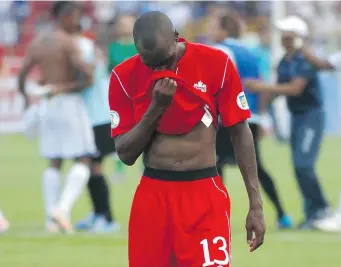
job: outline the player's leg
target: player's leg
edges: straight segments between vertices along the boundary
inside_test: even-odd
[[[92,200],[94,204],[94,209],[96,216],[94,223],[90,230],[90,231],[95,232],[115,232],[120,229],[120,225],[115,219],[111,212],[110,197],[110,192],[108,184],[103,174],[102,167],[102,159],[103,158],[99,157],[93,160],[92,173],[88,185]]]
[[[293,116],[292,129],[292,135],[291,139],[292,153],[296,177],[305,202],[305,208],[306,218],[305,222],[301,224],[301,228],[312,228],[312,222],[316,219],[326,216],[326,210],[328,204],[320,186],[316,172],[315,167],[319,152],[320,146],[323,136],[324,123],[323,120],[323,112],[320,110],[313,110],[308,113]]]
[[[43,173],[42,182],[43,195],[44,203],[46,218],[46,230],[51,233],[58,232],[59,228],[51,219],[51,215],[58,202],[60,194],[60,179],[61,175],[62,159],[49,159],[49,165]]]
[[[284,209],[278,195],[277,189],[276,189],[273,178],[269,174],[262,163],[261,152],[259,145],[259,126],[256,124],[249,124],[253,135],[254,142],[257,161],[257,167],[259,179],[261,185],[264,191],[268,197],[271,201],[275,208],[277,213],[278,225],[281,228],[292,228],[292,221],[290,217],[284,212]]]
[[[70,217],[72,209],[86,186],[90,177],[90,171],[91,159],[88,157],[80,157],[78,161],[73,164],[68,173],[66,177],[65,185],[61,194],[61,196],[56,208],[52,213],[52,219],[66,232],[72,232],[72,226],[70,221]]]
[[[145,177],[142,177],[141,181],[137,188],[132,205],[129,223],[128,241],[129,259],[129,267],[175,267],[177,266],[172,264],[172,248],[173,248],[171,232],[171,219],[168,212],[169,210],[167,196],[167,182],[157,180]]]
[[[103,174],[102,165],[103,158],[108,155],[113,153],[115,150],[114,140],[110,137],[110,124],[97,125],[93,127],[94,136],[97,149],[97,153],[92,158],[91,176],[87,185],[89,192],[93,208],[93,211],[84,219],[76,224],[75,228],[79,230],[90,230],[96,222],[97,226],[102,225],[101,229],[111,230],[116,229],[118,225],[113,223],[111,210],[110,207],[110,189],[106,180]]]
[[[229,197],[220,177],[216,176],[217,177],[207,178],[190,182],[179,182],[179,186],[174,189],[171,200],[174,245],[177,262],[177,267],[195,267],[202,266],[223,267],[230,266],[231,256],[230,205]]]

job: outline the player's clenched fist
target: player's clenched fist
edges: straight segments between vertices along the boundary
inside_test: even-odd
[[[154,102],[156,106],[162,107],[166,107],[171,103],[176,90],[177,84],[175,80],[168,78],[162,78],[164,79],[157,80],[153,88],[153,102]]]

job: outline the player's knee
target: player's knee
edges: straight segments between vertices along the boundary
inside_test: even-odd
[[[90,174],[90,169],[89,165],[85,164],[81,162],[77,162],[71,167],[70,172],[80,177],[89,176]]]
[[[85,164],[83,165],[91,166],[92,161],[90,157],[82,157],[78,159],[77,162],[80,163]]]

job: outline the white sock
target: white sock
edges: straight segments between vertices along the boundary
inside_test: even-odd
[[[54,207],[58,204],[60,187],[60,170],[53,168],[49,167],[44,171],[42,180],[42,184],[43,194],[46,217],[47,221]]]
[[[65,186],[63,191],[59,202],[58,209],[59,209],[69,215],[74,205],[80,196],[84,189],[87,184],[90,177],[90,168],[86,165],[82,163],[75,163],[71,168],[66,178]]]

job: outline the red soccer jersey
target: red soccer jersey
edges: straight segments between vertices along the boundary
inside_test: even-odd
[[[204,45],[186,42],[186,50],[184,55],[178,63],[176,72],[165,71],[161,72],[156,72],[144,65],[139,55],[130,58],[114,68],[111,77],[109,91],[109,102],[111,113],[111,133],[113,137],[126,133],[138,123],[148,108],[152,100],[152,89],[153,81],[161,77],[167,77],[174,78],[178,83],[177,89],[172,102],[165,112],[160,121],[157,131],[164,134],[186,134],[200,121],[207,111],[211,114],[214,124],[218,125],[218,116],[220,115],[223,126],[231,126],[247,119],[251,116],[238,73],[232,61],[224,52]]]

